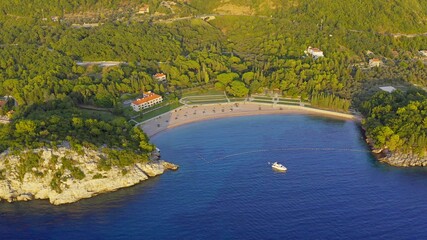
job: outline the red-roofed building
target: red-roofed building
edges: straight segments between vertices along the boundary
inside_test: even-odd
[[[0,100],[0,108],[2,108],[6,105],[6,101],[2,100]]]
[[[381,60],[377,58],[372,58],[374,59],[370,59],[369,62],[369,67],[380,67],[381,64],[382,66],[382,62]]]
[[[140,111],[143,109],[145,109],[154,106],[154,105],[162,102],[163,100],[162,96],[155,94],[150,91],[145,93],[144,93],[143,97],[139,99],[138,99],[131,103],[131,107],[132,107],[134,111]]]
[[[158,81],[165,81],[166,79],[166,75],[163,73],[156,73],[156,74],[152,76]]]
[[[137,13],[140,14],[145,14],[149,13],[149,5],[143,5],[143,7],[142,5]]]
[[[308,47],[307,51],[312,57],[316,59],[320,57],[324,57],[323,51],[319,50],[321,49],[316,48]]]

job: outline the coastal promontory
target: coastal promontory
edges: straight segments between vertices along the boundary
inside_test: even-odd
[[[175,168],[176,166],[160,160],[159,150],[151,143],[145,133],[139,128],[131,125],[124,118],[113,116],[109,118],[91,115],[73,107],[72,102],[62,101],[51,102],[27,107],[16,113],[9,124],[0,125],[0,198],[9,201],[17,201],[37,199],[48,199],[53,205],[69,203],[121,188],[131,186],[149,178],[162,174],[166,168]]]
[[[406,91],[397,90],[391,93],[385,92],[378,92],[361,103],[360,109],[365,118],[362,122],[362,126],[366,131],[366,137],[367,141],[380,161],[387,163],[394,166],[402,167],[427,166],[427,138],[426,134],[427,126],[427,93],[419,89],[410,89]]]
[[[9,202],[16,201],[26,201],[36,199],[48,199],[50,203],[56,205],[75,202],[81,199],[92,197],[101,193],[114,191],[121,188],[132,186],[140,182],[164,173],[168,169],[177,169],[176,165],[160,160],[156,160],[137,162],[127,166],[120,167],[118,166],[106,167],[105,162],[108,157],[107,152],[85,149],[82,153],[63,147],[55,149],[43,148],[28,151],[16,155],[12,153],[4,153],[0,155],[0,198]],[[27,160],[36,164],[27,171],[25,169]]]

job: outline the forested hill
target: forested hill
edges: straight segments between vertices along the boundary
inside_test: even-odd
[[[41,16],[45,14],[48,15],[59,15],[63,13],[70,13],[80,11],[93,11],[103,9],[107,10],[112,10],[122,8],[127,8],[134,7],[140,4],[145,1],[137,0],[47,0],[2,0],[0,3],[0,7],[2,14],[7,14],[23,16]]]
[[[406,32],[427,31],[427,0],[401,0],[397,1],[381,0],[372,1],[368,0],[293,0],[289,1],[275,0],[241,0],[219,1],[191,0],[191,4],[202,11],[208,13],[213,12],[227,14],[252,14],[288,18],[289,20],[310,23],[317,23],[319,27],[326,26],[342,27],[348,29],[363,30],[372,29],[382,32]]]
[[[185,8],[185,11],[178,11],[180,15],[209,14],[240,15],[256,15],[288,19],[292,21],[318,25],[320,27],[331,27],[358,30],[373,30],[381,32],[406,33],[427,32],[427,0],[401,0],[397,1],[379,0],[375,1],[365,0],[349,0],[345,1],[335,0],[293,0],[289,1],[275,0],[217,0],[213,1],[199,0],[176,0],[172,1],[150,0],[56,0],[52,1],[36,0],[1,0],[0,5],[0,14],[12,16],[38,17],[61,16],[68,14],[75,14],[85,12],[90,12],[96,14],[104,14],[109,11],[116,11],[128,13],[134,13],[141,6],[147,3],[150,7],[150,15],[160,11],[160,15],[176,13],[177,11],[171,12],[162,10],[162,2],[175,2],[174,8]]]

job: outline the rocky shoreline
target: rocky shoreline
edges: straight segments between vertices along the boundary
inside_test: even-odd
[[[403,153],[396,151],[393,152],[386,148],[385,149],[381,148],[375,148],[372,139],[369,139],[366,135],[366,130],[360,125],[362,134],[366,142],[370,148],[372,152],[378,161],[397,167],[423,167],[427,166],[427,157],[420,157],[414,154],[408,153]]]
[[[427,165],[427,157],[419,157],[415,155],[412,154],[395,152],[391,153],[387,153],[381,152],[381,153],[386,156],[378,158],[379,161],[384,162],[393,166],[400,167],[426,167]]]
[[[144,163],[135,163],[130,166],[122,167],[113,166],[108,170],[100,170],[98,166],[101,159],[105,157],[102,152],[86,149],[80,154],[67,148],[59,148],[55,150],[51,149],[40,149],[34,150],[40,157],[40,162],[38,167],[33,167],[31,170],[24,173],[20,157],[6,152],[0,155],[0,199],[10,202],[19,201],[27,201],[35,199],[48,199],[52,205],[57,205],[71,203],[103,193],[114,191],[121,188],[132,186],[150,178],[163,174],[167,169],[175,170],[179,167],[177,165],[160,160],[156,157],[151,161]],[[68,161],[73,163],[72,167],[64,168]]]

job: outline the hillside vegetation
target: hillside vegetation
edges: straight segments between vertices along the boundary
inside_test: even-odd
[[[93,0],[59,0],[54,2],[36,1],[2,0],[0,4],[0,96],[13,96],[19,106],[10,126],[0,128],[8,137],[0,138],[0,150],[15,147],[37,147],[73,140],[79,145],[107,146],[134,150],[147,154],[152,147],[142,133],[132,134],[130,125],[122,129],[117,128],[117,122],[81,115],[79,106],[84,105],[114,109],[115,117],[123,116],[123,100],[136,97],[146,90],[174,98],[179,97],[182,91],[190,88],[205,89],[213,87],[232,96],[243,97],[253,94],[274,91],[285,97],[300,98],[318,107],[344,112],[359,102],[364,90],[377,91],[379,85],[390,84],[427,86],[427,58],[422,57],[418,51],[427,48],[427,37],[421,34],[408,37],[396,37],[391,33],[427,33],[426,22],[427,0],[378,1],[352,0],[346,1],[304,0],[283,2],[278,0],[181,1]],[[101,67],[95,64],[81,65],[81,61],[116,61],[122,63],[112,67]],[[316,59],[306,52],[309,46],[322,49],[324,57]],[[45,103],[65,102],[65,109],[41,108]],[[20,134],[21,122],[30,123],[25,120],[31,120],[31,134]],[[46,123],[59,120],[64,123],[65,130],[46,127]],[[124,139],[106,138],[113,131],[124,131]],[[135,14],[144,3],[150,6],[150,13]],[[167,80],[159,83],[152,75],[165,72]],[[381,62],[381,67],[372,67],[367,63],[375,57]],[[73,118],[81,118],[85,125],[79,128],[73,125]],[[40,111],[48,118],[44,119],[33,118]],[[90,15],[89,20],[95,25],[81,26]],[[204,19],[205,14],[212,14],[212,18]],[[9,106],[1,113],[10,112]],[[370,114],[369,110],[365,108],[363,113]],[[390,123],[379,121],[385,126]]]
[[[191,0],[191,4],[205,13],[217,13],[243,15],[262,15],[282,18],[303,23],[309,23],[314,24],[320,27],[324,26],[363,30],[373,29],[382,32],[406,32],[427,31],[427,0],[409,0],[393,1],[381,0],[377,1],[357,0],[342,1],[334,0],[295,0],[291,1],[271,0],[266,1],[262,0],[242,0],[220,1],[210,1],[207,3],[203,0]],[[250,9],[242,8],[242,5]]]
[[[427,32],[427,0],[406,0],[394,1],[380,0],[376,1],[358,0],[339,1],[335,0],[294,0],[290,1],[272,0],[220,0],[216,1],[196,0],[185,1],[181,0],[176,0],[179,6],[183,7],[188,6],[192,9],[197,9],[196,13],[203,14],[248,15],[254,15],[281,18],[306,24],[313,24],[319,27],[334,27],[359,30],[373,30],[381,32],[403,33]],[[37,0],[2,0],[0,4],[0,13],[12,16],[30,17],[43,18],[41,17],[60,16],[85,12],[92,12],[104,15],[110,11],[134,13],[142,4],[149,4],[151,14],[158,10],[163,1],[157,0],[58,0],[53,2]]]

